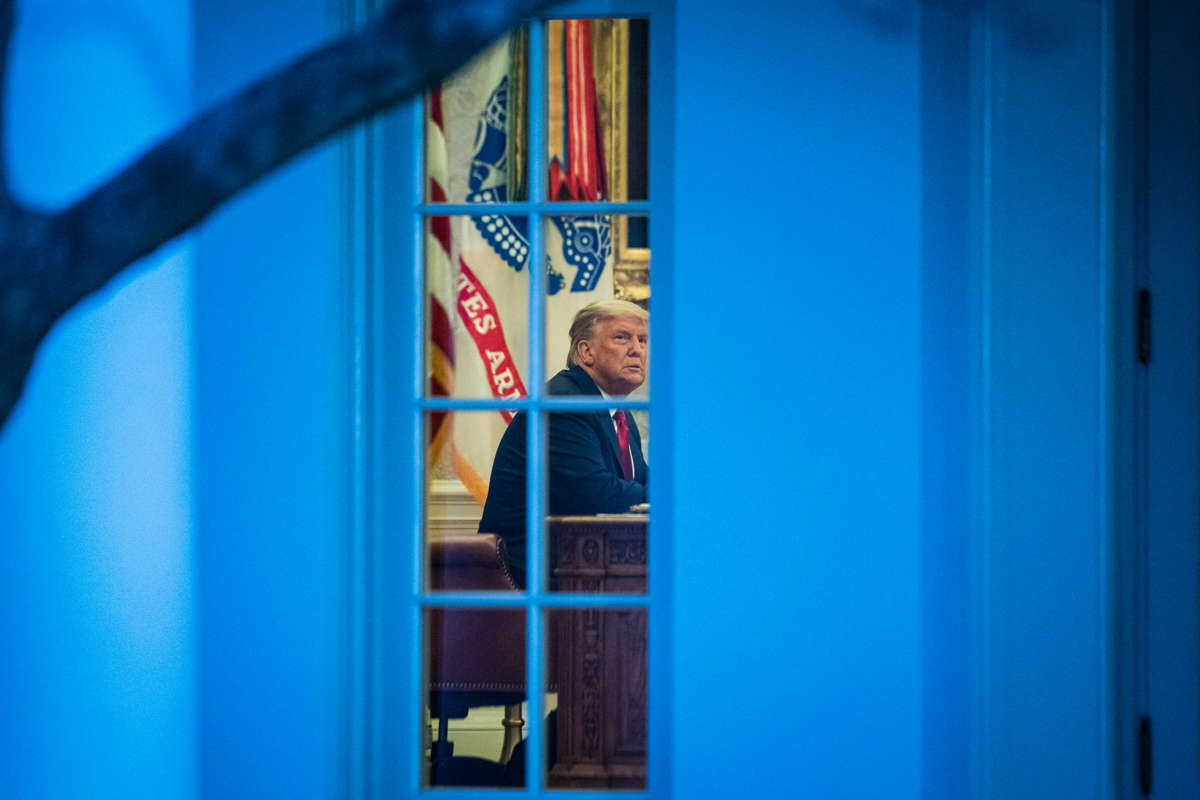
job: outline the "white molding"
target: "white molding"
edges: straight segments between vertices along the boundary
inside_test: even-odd
[[[462,483],[456,479],[435,479],[430,482],[428,495],[427,526],[428,533],[440,535],[462,533],[473,534],[477,532],[482,508]]]

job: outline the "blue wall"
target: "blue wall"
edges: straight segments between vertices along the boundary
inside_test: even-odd
[[[921,704],[919,516],[920,100],[919,43],[914,15],[899,33],[875,27],[835,3],[750,0],[735,4],[678,4],[674,207],[675,365],[675,565],[674,772],[678,797],[920,797]]]
[[[1106,797],[1110,780],[1109,664],[1111,511],[1102,491],[1111,439],[1106,378],[1112,347],[1105,329],[1112,269],[1103,212],[1111,166],[1105,162],[1102,120],[1102,7],[1066,4],[1048,16],[1046,39],[1032,43],[999,14],[985,33],[989,90],[981,99],[988,117],[979,158],[989,171],[980,181],[987,246],[979,244],[978,279],[983,318],[979,394],[985,418],[975,456],[980,472],[977,591],[972,621],[978,646],[980,779],[988,796]]]
[[[200,792],[207,797],[326,797],[335,794],[342,733],[338,718],[339,660],[343,655],[341,573],[347,523],[343,502],[347,468],[341,448],[350,422],[342,402],[350,360],[343,339],[336,144],[314,151],[221,208],[196,235],[195,317],[195,451],[197,659]],[[197,4],[195,22],[197,103],[208,104],[336,33],[324,3],[209,1]]]
[[[183,240],[151,256],[75,310],[55,328],[39,354],[23,400],[0,436],[0,727],[0,782],[7,797],[190,797],[194,780],[194,644],[192,622],[190,435],[190,246]],[[14,189],[26,203],[54,209],[68,203],[184,118],[190,109],[190,15],[188,2],[21,0],[6,96],[7,165]]]

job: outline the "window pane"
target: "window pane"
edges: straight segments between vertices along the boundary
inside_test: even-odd
[[[647,538],[649,523],[649,513],[626,513],[622,514],[576,515],[552,515],[549,520],[548,533],[552,550],[550,587],[556,591],[579,593],[644,593],[647,588]]]
[[[515,398],[527,396],[528,334],[528,246],[526,217],[486,214],[478,216],[429,216],[425,218],[425,393],[431,397],[447,396],[467,398]]]
[[[589,19],[581,20],[551,20],[546,23],[546,86],[548,199],[561,201],[646,200],[648,184],[648,21],[633,19]]]
[[[488,536],[478,535],[491,483],[497,482],[496,497],[501,497],[513,486],[525,487],[524,445],[525,437],[524,416],[510,411],[457,411],[426,413],[426,440],[428,444],[425,509],[425,585],[427,591],[515,591],[525,583],[525,503],[492,504],[483,530]],[[494,470],[492,462],[499,448],[504,454],[498,469]],[[520,441],[519,458],[509,443],[515,438]]]
[[[427,202],[481,203],[527,200],[528,32],[523,28],[498,41],[425,96],[425,194]]]
[[[423,616],[425,637],[424,660],[424,702],[428,717],[427,740],[422,742],[425,786],[524,786],[523,747],[519,746],[524,735],[525,659],[525,610],[459,607],[427,608]]]
[[[625,421],[614,420],[607,408],[589,412],[548,413],[547,493],[549,560],[547,586],[554,591],[581,593],[644,593],[647,588],[647,537],[649,524],[647,443],[643,440],[638,421],[628,412]]]
[[[549,681],[557,688],[557,710],[547,735],[547,786],[554,788],[644,789],[646,785],[647,731],[647,613],[645,609],[583,609],[550,609],[547,614],[550,636],[546,672]]]
[[[640,215],[619,215],[556,215],[544,219],[543,233],[547,257],[545,362],[547,375],[552,378],[557,371],[566,367],[571,344],[571,327],[578,313],[589,304],[613,299],[629,301],[639,308],[627,309],[630,313],[646,316],[645,325],[649,333],[650,283],[650,254],[647,217]],[[627,393],[634,399],[649,399],[648,348],[645,352],[646,363],[638,385],[612,394]],[[619,309],[605,312],[606,316],[617,313]]]
[[[640,422],[629,412],[623,423],[610,417],[606,408],[588,412],[559,412],[547,414],[546,494],[548,550],[546,585],[552,590],[578,592],[645,592],[647,584],[648,474],[648,444],[642,437]],[[522,589],[526,585],[527,491],[526,414],[517,413],[501,435],[488,471],[474,473],[456,454],[434,462],[428,505],[428,588],[508,590],[507,579]],[[492,564],[493,573],[472,573],[492,581],[487,586],[447,584],[446,565],[459,563],[432,546],[446,547],[448,535],[481,540],[454,545],[462,552],[471,547],[476,571]],[[488,412],[454,412],[455,437],[462,435],[460,419],[481,426],[489,424]],[[468,494],[483,501],[482,515]],[[474,529],[495,536],[471,537]]]

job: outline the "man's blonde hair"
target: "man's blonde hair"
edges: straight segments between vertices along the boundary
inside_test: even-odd
[[[567,359],[567,368],[576,363],[574,357],[581,342],[592,338],[596,327],[600,322],[620,316],[634,316],[648,324],[649,312],[630,301],[613,299],[593,302],[582,308],[576,314],[569,329],[570,343]]]

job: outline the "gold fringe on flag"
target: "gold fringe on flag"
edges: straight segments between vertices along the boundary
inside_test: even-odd
[[[507,119],[506,163],[508,176],[508,198],[512,201],[523,201],[528,199],[527,173],[528,155],[528,57],[529,35],[527,26],[521,26],[509,36],[510,69],[509,74],[509,109]]]

